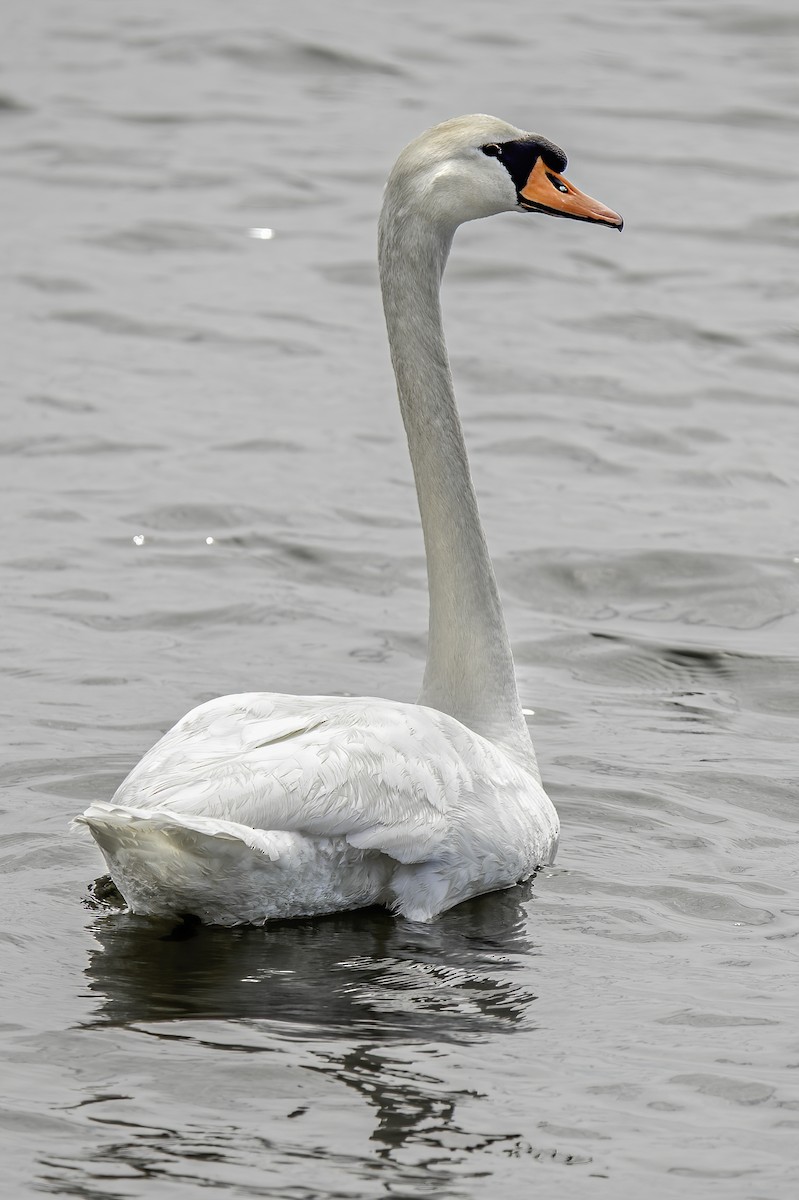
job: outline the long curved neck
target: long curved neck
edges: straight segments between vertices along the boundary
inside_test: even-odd
[[[510,750],[526,764],[536,770],[533,748],[519,703],[512,654],[496,582],[480,518],[457,408],[441,321],[440,286],[454,231],[437,229],[408,203],[393,197],[389,186],[381,215],[379,233],[380,278],[393,367],[414,472],[426,550],[430,606],[428,654],[420,702],[452,715],[469,727]]]

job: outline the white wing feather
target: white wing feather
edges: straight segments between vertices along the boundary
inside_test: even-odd
[[[112,805],[174,813],[176,817],[213,818],[258,830],[298,832],[313,837],[344,836],[353,847],[379,850],[404,863],[424,861],[439,850],[450,829],[449,814],[473,794],[477,782],[470,761],[501,788],[503,756],[492,745],[447,715],[421,707],[377,699],[357,700],[255,693],[215,699],[191,711],[145,755],[113,796]]]

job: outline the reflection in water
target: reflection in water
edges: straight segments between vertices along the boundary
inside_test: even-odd
[[[525,935],[524,901],[530,896],[530,884],[465,903],[431,926],[397,921],[380,909],[361,910],[320,919],[275,923],[262,928],[219,929],[202,926],[190,937],[174,938],[172,925],[126,915],[100,917],[93,929],[99,943],[87,966],[90,990],[100,1001],[94,1023],[126,1024],[190,1018],[264,1020],[283,1023],[282,1036],[375,1037],[384,1040],[430,1038],[456,1040],[497,1032],[520,1021],[534,997],[505,978],[515,965],[513,956],[533,952]]]
[[[444,1183],[479,1171],[474,1152],[536,1153],[517,1133],[477,1132],[464,1127],[460,1104],[481,1094],[452,1075],[448,1047],[480,1042],[529,1026],[529,1009],[535,997],[511,978],[535,951],[526,936],[530,884],[466,903],[429,926],[393,920],[385,911],[372,909],[317,919],[230,930],[203,926],[176,941],[169,924],[118,913],[97,919],[93,931],[100,945],[91,953],[86,973],[97,1004],[91,1031],[126,1027],[135,1036],[157,1039],[152,1052],[141,1048],[138,1069],[172,1057],[177,1043],[201,1048],[204,1074],[223,1078],[232,1052],[245,1052],[253,1067],[279,1052],[320,1080],[305,1085],[305,1101],[283,1115],[282,1146],[290,1157],[292,1139],[299,1139],[302,1158],[338,1159],[348,1176],[388,1171],[393,1184],[401,1183],[407,1195],[433,1195]],[[115,1143],[92,1155],[95,1171],[112,1163],[140,1170],[145,1143],[148,1177],[170,1177],[178,1159],[199,1185],[210,1180],[199,1160],[213,1148],[216,1164],[226,1163],[225,1141],[241,1147],[248,1142],[247,1128],[207,1130],[202,1149],[190,1129],[164,1143],[163,1130],[143,1128],[112,1106],[100,1120],[115,1130]],[[319,1122],[321,1096],[333,1096],[339,1108],[342,1083],[364,1102],[366,1151],[352,1152]],[[158,1084],[161,1102],[171,1103],[172,1074],[168,1071]],[[261,1160],[268,1143],[262,1137],[251,1141],[253,1166]]]

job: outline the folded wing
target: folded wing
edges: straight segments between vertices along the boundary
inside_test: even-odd
[[[290,696],[256,693],[217,699],[191,711],[148,752],[114,795],[112,805],[162,818],[171,813],[180,824],[214,820],[257,831],[290,831],[312,837],[343,836],[352,847],[379,850],[406,864],[433,858],[445,845],[453,811],[473,796],[477,778],[489,778],[502,760],[491,745],[447,715],[425,708],[382,700]]]

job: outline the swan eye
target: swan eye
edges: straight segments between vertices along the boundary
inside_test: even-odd
[[[569,193],[568,187],[559,179],[551,173],[547,172],[547,177],[553,185],[559,192],[567,194]]]
[[[487,156],[501,158],[502,156],[502,147],[497,144],[491,143],[481,147],[483,153]]]

